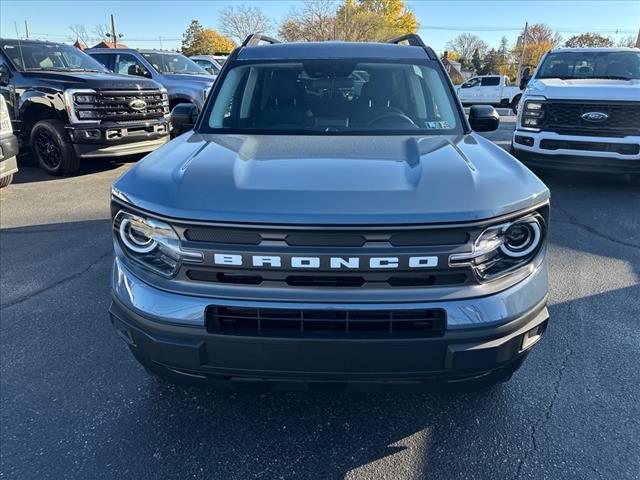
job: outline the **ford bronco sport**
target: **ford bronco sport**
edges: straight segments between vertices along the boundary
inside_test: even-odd
[[[194,128],[146,157],[114,183],[111,195],[115,254],[110,319],[137,359],[150,371],[168,380],[217,385],[305,386],[332,383],[348,386],[395,384],[431,385],[493,383],[509,379],[544,332],[548,321],[546,246],[550,193],[542,182],[509,154],[474,132],[497,129],[499,118],[492,106],[471,107],[469,123],[437,55],[413,34],[384,43],[280,43],[261,36],[251,36],[229,56]],[[194,107],[177,106],[172,119],[184,127],[191,120]]]

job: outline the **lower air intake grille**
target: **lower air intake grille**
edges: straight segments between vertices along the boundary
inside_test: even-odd
[[[373,337],[377,338],[394,337],[433,337],[443,335],[446,327],[446,315],[443,309],[377,310],[337,310],[253,308],[221,306],[209,306],[206,311],[206,324],[208,333],[236,335],[260,335],[314,337],[324,336],[335,337]]]

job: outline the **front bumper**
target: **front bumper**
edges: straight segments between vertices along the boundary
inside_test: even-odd
[[[171,140],[169,135],[171,127],[168,119],[162,119],[144,122],[118,123],[109,123],[73,125],[66,128],[73,143],[76,155],[82,158],[116,157],[144,153],[152,151]]]
[[[608,173],[640,173],[640,153],[634,154],[625,154],[614,151],[597,151],[592,148],[610,148],[617,145],[634,146],[640,145],[640,136],[612,137],[567,135],[545,131],[538,132],[522,130],[515,130],[512,144],[515,156],[525,164],[535,167],[544,167],[556,169]],[[584,144],[589,145],[591,149],[560,148],[546,149],[541,146],[545,141],[560,144],[572,142],[576,145]],[[530,145],[521,144],[516,141],[516,137],[523,137],[529,139]]]
[[[18,141],[15,135],[10,134],[0,137],[0,178],[4,177],[13,173],[17,172],[17,156],[19,149]]]
[[[208,333],[204,325],[205,308],[210,305],[238,305],[237,301],[179,295],[154,288],[139,281],[117,258],[112,274],[113,302],[110,309],[110,317],[118,333],[129,345],[136,358],[151,370],[159,370],[184,379],[211,384],[248,383],[344,382],[367,383],[454,383],[479,379],[518,367],[537,338],[523,347],[524,336],[536,328],[542,336],[549,316],[546,306],[547,274],[545,263],[526,279],[509,289],[492,296],[463,300],[402,304],[408,308],[438,307],[446,309],[448,325],[443,336],[423,338],[343,338],[227,335]],[[398,304],[340,304],[346,309],[398,308]],[[300,308],[300,306],[267,301],[272,308]],[[256,302],[246,301],[243,306],[255,306]],[[304,307],[319,308],[312,304]]]

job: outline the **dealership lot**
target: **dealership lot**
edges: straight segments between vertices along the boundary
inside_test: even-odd
[[[79,176],[55,179],[30,166],[23,167],[12,185],[1,193],[1,386],[2,470],[6,478],[443,478],[638,478],[640,474],[640,391],[638,319],[640,315],[640,186],[613,177],[540,172],[552,192],[550,325],[548,334],[508,385],[472,394],[377,393],[352,395],[335,392],[285,393],[223,392],[167,386],[147,375],[131,356],[108,322],[109,289],[108,278],[112,257],[108,203],[110,183],[133,164],[101,161],[84,167]],[[490,138],[506,148],[514,125],[512,116]]]

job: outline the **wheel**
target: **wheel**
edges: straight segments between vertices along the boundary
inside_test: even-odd
[[[58,120],[52,119],[46,119],[36,123],[31,131],[30,140],[31,151],[35,157],[38,164],[43,170],[52,175],[61,175],[73,173],[79,169],[81,159],[76,156],[67,134],[64,129],[63,123]]]
[[[516,95],[513,100],[511,104],[511,108],[514,114],[517,114],[517,111],[521,97],[521,95]]]
[[[13,174],[10,174],[0,179],[0,188],[2,188],[6,187],[10,184],[11,184],[13,178]]]

